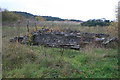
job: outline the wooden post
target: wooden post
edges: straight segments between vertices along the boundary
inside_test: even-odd
[[[21,22],[19,20],[18,22],[18,26],[17,31],[19,37],[20,35],[20,26]]]
[[[37,32],[37,24],[35,20],[35,28]]]
[[[29,21],[28,19],[27,26],[27,31],[29,34]]]
[[[62,48],[61,54],[62,52],[61,56],[63,56],[64,50],[64,45]]]

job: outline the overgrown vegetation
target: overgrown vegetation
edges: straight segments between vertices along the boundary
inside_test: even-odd
[[[7,77],[12,78],[12,77],[19,78],[19,77],[24,78],[28,77],[31,78],[116,78],[118,74],[117,57],[117,51],[113,49],[109,49],[107,50],[99,48],[95,49],[92,52],[90,49],[90,53],[83,52],[79,51],[71,50],[65,50],[65,51],[62,57],[61,54],[60,49],[52,48],[45,48],[40,46],[38,47],[30,47],[29,46],[30,50],[27,50],[25,46],[24,49],[20,45],[19,48],[21,51],[18,50],[18,48],[14,48],[15,51],[16,49],[17,55],[15,52],[11,54],[11,50],[6,56],[10,55],[9,56],[9,58],[7,57],[3,57],[3,77]]]
[[[2,12],[2,21],[5,22],[10,21],[10,22],[19,20],[20,18],[21,17],[13,13],[6,10],[5,10],[3,11]]]
[[[25,35],[27,30],[26,27],[13,27],[3,26],[3,51],[3,78],[118,78],[118,67],[120,67],[116,64],[118,63],[117,56],[117,48],[109,48],[107,49],[99,47],[97,48],[93,45],[87,46],[79,51],[75,50],[67,49],[64,50],[59,48],[49,48],[42,46],[32,46],[22,45],[18,43],[10,43],[9,40],[12,37],[20,35]],[[117,37],[117,33],[115,33],[117,27],[114,27],[114,23],[112,26],[104,27],[83,27],[76,25],[76,27],[72,27],[67,24],[61,27],[61,25],[55,24],[52,25],[56,25],[52,27],[51,25],[51,28],[59,30],[60,28],[63,29],[69,28],[76,29],[86,32],[108,33],[108,34],[112,33],[111,36],[115,36],[113,35],[114,33]],[[34,27],[30,27],[31,32],[33,28]],[[44,26],[45,27],[48,25]],[[63,55],[62,53],[63,51]]]
[[[110,20],[106,20],[98,19],[91,19],[85,22],[81,23],[82,26],[109,26],[111,22]]]

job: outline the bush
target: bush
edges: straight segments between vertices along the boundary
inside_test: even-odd
[[[2,20],[3,22],[10,21],[10,22],[19,20],[20,18],[21,17],[13,13],[6,10],[4,11],[2,11]]]
[[[96,19],[96,21],[94,18],[93,20],[89,20],[80,24],[83,26],[109,26],[111,22],[108,20],[104,20],[104,21],[100,19]]]

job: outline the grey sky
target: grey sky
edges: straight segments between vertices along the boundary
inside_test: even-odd
[[[119,0],[0,0],[0,7],[5,8],[11,11],[22,11],[30,13],[37,15],[48,16],[59,17],[65,19],[76,19],[83,20],[94,19],[107,18],[105,19],[115,20],[115,12],[118,5],[117,5]]]

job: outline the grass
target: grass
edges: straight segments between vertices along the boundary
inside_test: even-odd
[[[9,57],[9,59],[5,58],[4,60],[3,58],[4,67],[3,69],[5,72],[3,71],[3,77],[7,77],[11,78],[13,77],[18,78],[20,77],[25,78],[23,77],[38,78],[55,78],[59,77],[64,78],[76,77],[87,78],[116,78],[117,76],[118,71],[117,64],[117,51],[114,49],[110,49],[106,50],[104,49],[98,48],[94,50],[90,53],[86,53],[81,51],[69,50],[65,50],[65,51],[62,57],[60,54],[60,49],[54,48],[45,48],[40,46],[38,47],[31,46],[30,49],[31,47],[33,53],[26,53],[26,52],[22,54],[20,53],[19,53],[15,55],[14,53],[14,58],[11,54]],[[6,69],[7,67],[11,69]],[[103,55],[107,55],[106,57]],[[14,59],[16,60],[14,63]],[[7,64],[4,63],[5,62],[7,62]],[[20,56],[17,58],[15,57]],[[105,53],[100,53],[103,52]],[[20,57],[20,61],[19,59]],[[8,61],[5,61],[6,60]],[[11,65],[13,66],[10,66]]]
[[[3,39],[2,37],[3,43],[3,73],[2,77],[5,78],[118,78],[118,68],[119,66],[117,65],[118,61],[117,56],[117,49],[115,48],[108,48],[108,49],[97,47],[99,48],[93,47],[88,46],[80,51],[78,50],[65,49],[63,55],[61,55],[62,53],[62,49],[58,48],[49,48],[41,46],[32,46],[22,45],[18,43],[16,43],[14,44],[9,42],[9,38],[16,36],[19,34],[16,30],[18,30],[18,28],[14,27],[3,27]],[[27,34],[26,33],[26,29],[25,27],[21,27],[19,31],[20,31],[21,35]],[[81,28],[80,26],[79,30]]]

